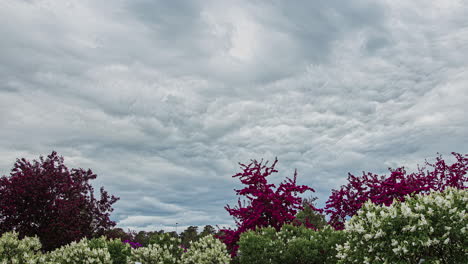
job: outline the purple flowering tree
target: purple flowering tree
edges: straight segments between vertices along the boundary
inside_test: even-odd
[[[248,165],[240,164],[243,171],[231,177],[239,177],[242,184],[246,185],[244,189],[235,190],[237,195],[244,196],[249,202],[242,204],[239,198],[237,207],[231,208],[228,204],[225,208],[231,216],[235,218],[237,228],[235,230],[231,229],[221,229],[220,234],[216,236],[222,240],[226,245],[232,256],[236,256],[238,248],[237,242],[238,242],[242,233],[249,230],[255,230],[256,228],[270,226],[278,230],[286,223],[292,223],[298,210],[302,210],[302,199],[296,195],[299,193],[303,193],[308,190],[315,191],[311,188],[304,185],[296,185],[297,170],[295,171],[293,179],[288,178],[276,188],[276,185],[268,183],[266,177],[273,173],[278,171],[274,168],[278,160],[276,158],[275,161],[269,168],[267,165],[268,161],[262,166],[263,159],[260,163],[254,160]]]
[[[4,176],[0,178],[0,234],[14,230],[19,233],[21,237],[37,235],[40,239],[44,250],[51,250],[74,241],[79,240],[84,237],[91,237],[101,234],[106,230],[114,226],[115,222],[111,221],[109,217],[113,210],[111,206],[119,199],[110,195],[101,187],[99,200],[94,195],[94,190],[89,181],[97,177],[91,170],[75,169],[69,170],[63,163],[63,157],[59,157],[54,150],[45,161],[41,155],[40,161],[30,162],[23,158],[15,163],[10,176]]]
[[[467,181],[468,177],[466,175],[468,168],[468,154],[462,155],[458,153],[451,152],[457,161],[449,166],[440,155],[436,158],[435,164],[431,164],[426,161],[425,164],[430,170],[425,167],[419,168],[417,172],[408,174],[403,167],[392,170],[389,176],[381,176],[371,173],[363,174],[360,178],[349,173],[348,180],[348,184],[344,185],[338,190],[333,190],[331,195],[327,201],[324,210],[330,217],[329,224],[339,230],[343,229],[346,218],[354,216],[364,203],[370,199],[373,203],[388,206],[395,200],[404,201],[404,195],[412,195],[420,193],[427,194],[432,190],[441,191],[450,186],[462,189],[466,188]]]

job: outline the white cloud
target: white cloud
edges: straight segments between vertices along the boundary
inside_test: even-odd
[[[449,159],[449,151],[467,153],[467,56],[462,52],[468,44],[468,28],[465,22],[468,8],[464,1],[390,1],[383,2],[353,1],[302,2],[296,5],[265,1],[228,3],[212,2],[94,1],[4,1],[0,3],[0,35],[6,36],[0,44],[0,144],[1,174],[8,174],[16,158],[35,159],[56,149],[69,167],[91,168],[98,176],[96,183],[122,199],[115,204],[114,219],[123,227],[152,229],[161,226],[169,228],[179,220],[180,226],[233,223],[223,206],[237,200],[232,189],[240,187],[238,180],[231,178],[239,169],[237,162],[247,163],[251,159],[273,160],[277,155],[279,173],[270,178],[277,183],[298,169],[298,182],[315,188],[322,204],[332,189],[344,183],[348,172],[360,174],[362,170],[385,174],[387,167],[404,165],[411,168],[440,152]]]

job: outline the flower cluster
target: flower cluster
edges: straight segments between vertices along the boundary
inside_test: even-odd
[[[415,263],[437,261],[444,263],[464,263],[468,254],[466,242],[468,223],[468,217],[466,210],[468,203],[468,191],[449,187],[442,191],[435,191],[428,195],[417,194],[413,197],[405,196],[405,202],[395,201],[389,206],[376,205],[369,201],[346,224],[345,231],[347,235],[347,242],[337,246],[339,263]]]
[[[32,264],[37,263],[38,259],[40,255],[41,243],[37,237],[26,237],[20,240],[18,237],[18,233],[14,232],[8,232],[3,234],[0,238],[0,264],[14,263],[21,264]]]
[[[181,239],[176,237],[171,236],[171,234],[167,233],[163,233],[153,237],[150,239],[149,244],[156,244],[160,246],[161,247],[169,249],[170,253],[174,256],[178,258],[180,257],[183,252],[183,248],[180,247],[181,243]]]
[[[73,242],[69,244],[55,250],[46,255],[41,263],[50,264],[54,264],[58,263],[65,264],[112,264],[112,260],[107,248],[103,248],[91,249],[88,244],[88,240],[85,238],[78,242]]]
[[[150,244],[146,247],[131,248],[128,243],[124,243],[119,239],[108,239],[104,237],[95,238],[90,240],[85,238],[77,242],[73,242],[55,250],[47,253],[41,253],[41,243],[37,237],[19,239],[18,233],[14,232],[4,233],[0,238],[0,264],[92,264],[133,264],[137,262],[148,264],[224,264],[230,263],[230,257],[228,252],[224,243],[210,235],[204,237],[197,242],[191,243],[190,248],[185,249],[179,246],[180,239],[167,236],[159,236],[159,243]]]
[[[187,252],[182,255],[181,260],[182,264],[225,264],[229,263],[231,259],[227,251],[226,245],[219,240],[210,235],[208,235],[193,243],[191,243],[190,247]]]
[[[449,166],[440,156],[436,158],[436,164],[431,164],[426,161],[426,166],[433,168],[432,171],[425,171],[425,168],[418,168],[418,172],[409,174],[405,171],[403,167],[392,170],[390,176],[380,176],[371,173],[363,174],[360,178],[349,173],[348,184],[343,186],[338,190],[333,190],[331,195],[327,201],[324,211],[331,216],[329,223],[337,229],[343,229],[346,218],[354,216],[364,203],[370,199],[373,203],[381,205],[390,205],[394,200],[403,201],[407,195],[413,195],[418,193],[429,194],[431,190],[442,191],[447,187],[453,187],[461,189],[466,188],[468,167],[468,154],[463,155],[452,152],[457,161]]]
[[[133,242],[129,240],[124,240],[123,243],[125,243],[131,246],[131,248],[138,248],[143,246],[141,244],[137,242]]]
[[[162,246],[158,244],[151,244],[146,247],[142,247],[134,249],[132,249],[132,254],[129,258],[128,263],[132,264],[136,262],[140,262],[146,264],[178,264],[179,262],[178,257],[173,255],[170,251],[177,250],[182,250],[176,247],[175,249],[173,245],[165,245]]]
[[[255,160],[249,165],[240,164],[243,171],[232,177],[239,177],[241,182],[247,186],[240,190],[236,190],[237,195],[245,196],[248,200],[248,205],[242,205],[239,198],[238,205],[232,209],[229,205],[224,208],[235,218],[237,230],[227,229],[220,229],[222,234],[218,236],[226,245],[232,256],[237,255],[238,243],[241,234],[249,230],[254,230],[258,227],[263,227],[270,226],[279,230],[283,224],[292,222],[295,218],[297,210],[302,210],[302,198],[297,196],[297,194],[315,190],[307,186],[296,184],[297,172],[294,173],[293,179],[288,178],[275,189],[275,184],[268,184],[266,177],[272,173],[278,171],[274,168],[278,160],[276,159],[274,163],[269,167],[266,166],[267,162],[263,165]]]

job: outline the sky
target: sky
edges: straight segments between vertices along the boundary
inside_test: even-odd
[[[234,222],[223,206],[237,202],[234,190],[243,187],[233,175],[241,171],[238,163],[248,163],[253,159],[273,162],[278,157],[277,172],[268,178],[276,184],[298,172],[297,182],[314,188],[316,192],[305,193],[303,197],[317,196],[319,206],[323,206],[332,190],[345,183],[349,172],[359,176],[364,171],[388,175],[388,168],[403,166],[410,172],[439,154],[451,161],[451,152],[468,153],[468,18],[468,2],[464,0],[380,0],[253,1],[61,0],[0,0],[0,175],[9,175],[17,158],[38,159],[56,150],[68,168],[89,168],[99,176],[92,183],[96,190],[101,186],[120,199],[115,205],[111,218],[123,229],[174,231],[177,222],[179,233],[184,227],[209,225],[233,226]]]

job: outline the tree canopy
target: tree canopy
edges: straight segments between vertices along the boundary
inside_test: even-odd
[[[111,227],[115,226],[115,222],[111,221],[109,217],[112,210],[112,206],[119,198],[110,195],[101,187],[99,200],[95,197],[93,188],[89,182],[97,177],[91,170],[75,169],[69,170],[63,163],[64,159],[54,151],[45,159],[41,156],[40,161],[34,160],[32,163],[23,158],[17,160],[9,176],[1,176],[0,181],[0,234],[13,230],[19,233],[21,237],[37,235],[40,239],[44,250],[51,250],[82,238],[101,234]]]

